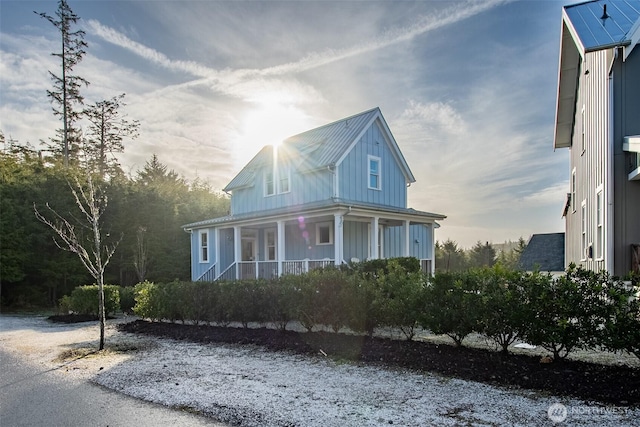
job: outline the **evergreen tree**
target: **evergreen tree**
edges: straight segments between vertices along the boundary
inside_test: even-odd
[[[61,71],[59,75],[49,71],[50,76],[53,83],[53,90],[47,90],[48,97],[52,100],[54,114],[61,117],[63,124],[62,129],[58,130],[58,138],[52,138],[50,148],[55,155],[62,155],[65,167],[69,166],[70,159],[77,156],[81,138],[80,129],[75,126],[81,115],[81,110],[75,110],[75,106],[83,104],[83,98],[80,92],[81,86],[90,84],[87,80],[79,76],[73,74],[73,69],[83,58],[87,44],[84,40],[85,31],[72,29],[78,22],[79,18],[71,9],[66,0],[59,0],[55,18],[45,13],[34,12],[44,18],[57,28],[61,36],[61,51],[51,54],[61,59]]]
[[[114,154],[124,152],[123,141],[127,138],[138,138],[139,120],[129,120],[119,110],[126,105],[123,101],[125,95],[124,93],[110,99],[97,102],[84,110],[84,114],[90,124],[88,128],[87,137],[84,146],[84,153],[91,169],[96,171],[102,179],[107,175],[114,175],[121,169]]]
[[[482,267],[491,267],[495,264],[496,260],[496,251],[489,242],[482,244],[479,240],[472,248],[469,253],[470,268],[471,267],[477,268]]]
[[[443,244],[436,242],[436,272],[442,272],[461,271],[467,268],[467,263],[466,256],[463,250],[459,248],[457,243],[448,238]]]

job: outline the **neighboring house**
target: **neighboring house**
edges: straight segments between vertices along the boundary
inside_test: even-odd
[[[420,259],[423,271],[434,272],[434,230],[445,216],[407,208],[407,188],[415,179],[379,109],[375,109],[290,137],[277,147],[265,146],[223,190],[231,193],[231,215],[185,225],[184,230],[191,233],[192,280],[208,280],[246,278],[268,278],[285,274],[298,274],[315,268],[369,259],[411,256]]]
[[[604,270],[616,275],[625,275],[635,268],[637,272],[640,253],[640,49],[640,0],[612,1],[597,0],[563,7],[554,148],[570,148],[570,187],[563,214],[566,219],[566,239],[565,266],[572,263],[597,271]]]
[[[537,271],[559,275],[563,274],[565,270],[565,233],[549,233],[545,234],[533,234],[520,256],[519,265],[520,269],[526,271]]]

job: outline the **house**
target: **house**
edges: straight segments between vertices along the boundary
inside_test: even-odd
[[[183,226],[191,234],[192,280],[208,280],[246,278],[267,278],[287,274],[298,274],[316,268],[368,259],[412,256],[420,259],[423,271],[434,272],[434,233],[443,215],[407,208],[407,189],[415,179],[380,110],[376,108],[288,138],[277,146],[265,146],[231,181],[223,190],[231,194],[231,211],[228,216],[205,220]]]
[[[570,152],[569,190],[563,212],[566,227],[565,266],[571,263],[596,271],[605,270],[614,275],[626,275],[632,270],[638,271],[640,252],[640,49],[640,0],[624,0],[614,1],[596,0],[564,7],[562,14],[558,85],[554,148],[568,148]]]
[[[559,275],[565,273],[565,263],[564,259],[565,249],[565,233],[548,233],[544,234],[536,234],[532,235],[520,256],[519,265],[520,269],[526,271],[537,271]]]

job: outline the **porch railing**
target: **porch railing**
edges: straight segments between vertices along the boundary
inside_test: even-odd
[[[197,280],[195,281],[213,281],[217,279],[217,266],[218,265],[214,264],[209,269],[199,276]]]
[[[431,274],[432,270],[432,260],[430,259],[422,259],[420,260],[421,270],[424,274],[425,273]]]
[[[236,280],[236,264],[238,267],[239,279],[270,279],[278,276],[278,261],[240,261],[242,262],[233,263],[216,277],[215,275],[218,269],[215,265],[197,279],[201,281],[230,280]],[[294,260],[282,261],[282,275],[297,275],[305,273],[315,269],[333,266],[336,264],[333,259],[312,260],[306,259],[304,260]],[[427,273],[432,273],[432,259],[421,259],[420,264],[422,272]]]

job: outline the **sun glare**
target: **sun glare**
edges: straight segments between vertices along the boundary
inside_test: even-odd
[[[237,146],[237,163],[242,166],[247,163],[259,150],[268,145],[278,146],[288,137],[305,130],[308,120],[303,111],[292,105],[284,105],[267,97],[256,102],[254,107],[245,113]]]

